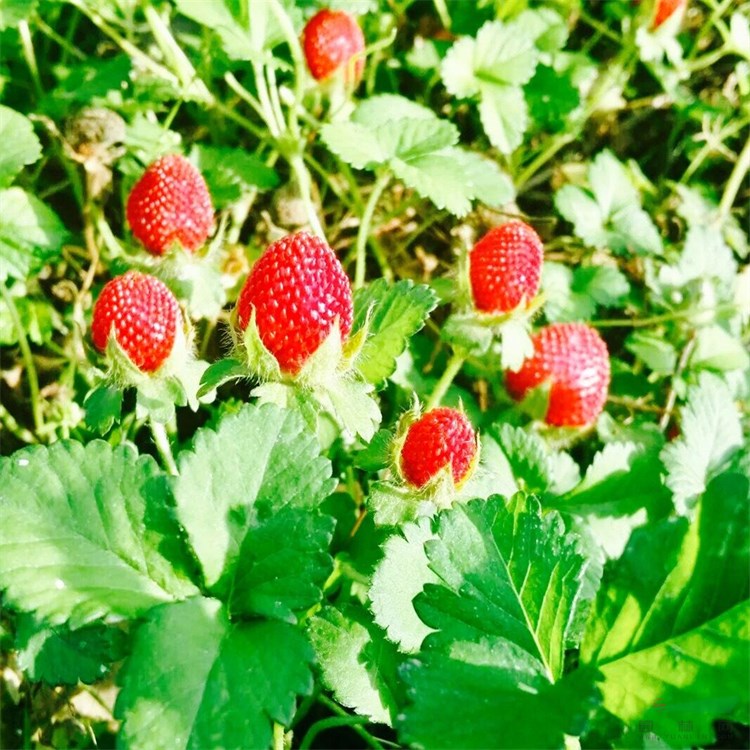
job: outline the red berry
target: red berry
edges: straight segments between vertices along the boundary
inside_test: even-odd
[[[526,360],[519,371],[506,373],[506,386],[510,394],[517,400],[522,399],[528,391],[550,381],[549,405],[545,420],[548,424],[558,426],[585,426],[593,423],[601,412],[606,401],[610,377],[610,365],[607,347],[597,331],[584,323],[556,323],[543,328],[533,337],[534,355]]]
[[[172,154],[163,157],[152,163],[132,189],[127,202],[127,218],[134,236],[154,255],[162,255],[177,243],[192,253],[203,245],[214,227],[214,213],[210,195],[204,179],[198,170],[182,155]]]
[[[658,28],[679,9],[686,5],[686,0],[659,0],[653,22],[653,27]]]
[[[303,32],[303,47],[309,70],[316,80],[325,80],[343,65],[348,66],[346,80],[351,83],[359,83],[363,73],[365,40],[361,29],[354,18],[345,12],[323,9],[313,16],[307,23]]]
[[[464,414],[456,409],[440,407],[426,413],[409,427],[400,454],[400,466],[402,475],[408,483],[417,488],[423,487],[445,467],[450,466],[455,485],[460,485],[467,477],[474,463],[477,453],[477,438],[472,425]]]
[[[254,308],[256,325],[262,342],[276,359],[284,373],[297,374],[307,360],[319,347],[331,331],[337,317],[343,342],[351,330],[353,309],[351,284],[339,261],[329,246],[321,239],[302,231],[285,237],[270,245],[253,267],[240,294],[237,304],[237,316],[239,327],[246,330]]]
[[[118,343],[134,365],[143,372],[154,372],[162,366],[172,351],[181,314],[178,301],[166,285],[155,277],[135,271],[130,271],[109,281],[102,290],[94,306],[91,329],[93,342],[99,351],[105,351],[110,334],[113,330]]]
[[[510,312],[518,306],[525,297],[527,302],[538,293],[543,255],[542,242],[533,228],[521,221],[514,220],[492,229],[477,243],[469,255],[471,288],[475,308],[481,312],[492,313]]]

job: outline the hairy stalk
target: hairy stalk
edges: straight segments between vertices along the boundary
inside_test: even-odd
[[[44,422],[39,387],[38,377],[33,357],[23,324],[18,313],[15,302],[5,284],[0,282],[0,293],[9,311],[12,323],[18,338],[18,342],[25,368],[29,389],[35,433],[40,436],[44,430]]]
[[[391,174],[387,171],[377,179],[370,194],[362,216],[356,241],[356,258],[354,290],[364,287],[366,271],[366,248],[371,225],[377,203],[391,179]],[[393,275],[388,266],[383,270],[383,274],[386,278]],[[382,262],[385,258],[379,258]]]
[[[153,419],[149,419],[149,423],[155,446],[167,471],[174,476],[178,475],[177,465],[174,457],[169,439],[164,424],[157,422]]]
[[[441,402],[463,365],[466,359],[466,354],[457,350],[450,357],[443,373],[434,388],[425,406],[425,411],[428,411],[440,405]]]

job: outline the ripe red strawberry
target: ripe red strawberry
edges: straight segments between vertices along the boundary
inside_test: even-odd
[[[492,229],[476,244],[469,256],[470,279],[474,304],[477,310],[487,313],[499,313],[510,312],[520,304],[523,299],[530,300],[538,293],[543,255],[542,242],[533,228],[521,221],[514,220]]]
[[[183,156],[176,154],[169,154],[152,163],[132,189],[127,202],[127,218],[134,236],[154,255],[162,255],[177,243],[192,253],[204,244],[214,225],[214,214],[211,199],[204,179],[198,170]]]
[[[476,434],[470,422],[462,412],[451,408],[441,407],[429,411],[409,426],[399,457],[401,473],[408,483],[417,488],[422,488],[446,466],[450,466],[454,482],[458,486],[466,480],[475,462],[478,447]]]
[[[506,386],[510,394],[517,400],[522,399],[528,391],[549,381],[551,386],[549,404],[545,420],[548,424],[558,426],[585,426],[593,423],[601,412],[606,401],[610,377],[610,367],[608,351],[605,343],[596,330],[583,323],[556,323],[543,328],[533,337],[534,355],[526,360],[519,371],[506,373]]]
[[[653,24],[653,28],[658,28],[679,9],[686,5],[687,0],[659,0],[654,17]]]
[[[331,331],[337,317],[343,342],[351,330],[353,309],[351,284],[338,259],[324,240],[302,231],[285,237],[270,245],[252,268],[238,299],[237,306],[238,325],[242,330],[246,330],[255,309],[255,321],[261,341],[277,360],[282,371],[293,375],[298,373],[306,361],[319,347]]]
[[[309,70],[317,81],[326,79],[342,66],[347,66],[346,75],[347,82],[355,84],[360,81],[363,73],[365,40],[361,29],[354,18],[343,11],[323,9],[313,16],[307,23],[303,32],[303,47]]]
[[[154,372],[162,366],[172,352],[181,315],[178,301],[166,285],[153,276],[135,271],[131,271],[113,279],[104,286],[94,306],[91,329],[93,342],[98,350],[104,352],[111,332],[113,332],[119,345],[134,365],[143,372]]]

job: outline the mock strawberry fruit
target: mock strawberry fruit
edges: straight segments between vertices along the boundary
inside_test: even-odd
[[[601,412],[606,401],[610,378],[610,366],[608,350],[604,341],[596,330],[583,323],[556,323],[542,329],[533,337],[534,355],[526,360],[519,371],[506,373],[506,387],[513,398],[521,400],[529,390],[550,382],[549,407],[544,421],[555,426],[584,426],[592,424]]]
[[[181,319],[181,314],[178,301],[166,285],[153,276],[135,271],[131,271],[113,279],[104,286],[94,306],[91,329],[93,342],[99,351],[104,352],[111,334],[133,364],[143,372],[151,373],[157,371],[169,357],[173,349]]]
[[[248,327],[254,310],[257,330],[263,345],[276,359],[283,372],[296,375],[311,356],[327,338],[337,319],[343,343],[351,332],[353,309],[351,284],[337,257],[324,240],[303,231],[285,237],[270,245],[252,268],[238,299],[237,306],[237,323],[243,331]]]
[[[659,0],[657,4],[656,11],[653,21],[653,27],[658,28],[679,9],[686,5],[686,0]]]
[[[323,9],[313,16],[306,25],[303,34],[303,47],[308,67],[313,77],[319,81],[327,79],[342,66],[346,66],[346,81],[355,84],[361,80],[364,67],[364,54],[365,40],[361,29],[354,18],[343,11]]]
[[[477,457],[478,447],[476,434],[470,422],[463,413],[455,409],[440,406],[427,412],[409,426],[399,457],[401,473],[407,483],[416,488],[422,488],[444,468],[449,466],[455,486],[460,486],[468,477]]]
[[[128,198],[126,211],[128,222],[134,235],[150,253],[161,256],[175,244],[192,253],[204,245],[214,226],[214,213],[211,198],[204,179],[198,170],[182,155],[170,154],[159,159],[150,165],[133,188]]]
[[[543,245],[535,230],[522,221],[514,220],[492,229],[480,239],[469,255],[469,272],[474,306],[478,311],[486,313],[505,313],[514,310],[524,299],[528,302],[538,293],[543,255]]]

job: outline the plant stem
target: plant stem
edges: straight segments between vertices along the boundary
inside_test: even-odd
[[[29,69],[37,98],[41,98],[44,92],[34,49],[33,42],[28,22],[26,21],[20,21],[18,28],[24,58]]]
[[[150,427],[156,448],[168,472],[174,476],[178,475],[178,471],[176,462],[174,458],[170,442],[164,424],[157,422],[153,419],[149,419]]]
[[[341,717],[345,717],[349,719],[356,718],[343,709],[337,703],[322,694],[318,696],[318,701],[332,712]],[[361,737],[369,747],[378,750],[383,746],[367,731],[357,723],[350,723],[351,729]]]
[[[699,310],[689,309],[681,310],[645,318],[633,319],[608,319],[594,320],[590,321],[590,325],[603,328],[612,327],[634,327],[632,328],[644,327],[686,318],[712,312],[718,315],[719,314],[736,310],[736,305],[732,304],[718,306],[698,309]]]
[[[274,722],[273,727],[273,750],[284,750],[284,726],[277,722]]]
[[[719,205],[719,213],[721,218],[724,219],[728,217],[735,199],[750,168],[750,137],[749,137],[734,167],[726,186]]]
[[[296,153],[287,158],[290,166],[296,178],[301,198],[304,204],[310,226],[313,232],[320,237],[325,239],[325,234],[321,223],[312,200],[311,193],[312,180],[302,157],[301,153]]]
[[[466,359],[466,354],[457,350],[456,349],[450,358],[443,373],[434,388],[425,406],[425,412],[439,406],[442,400],[456,376],[461,369]]]
[[[28,382],[35,432],[38,436],[43,434],[44,422],[39,389],[39,383],[36,369],[28,340],[14,301],[9,291],[4,283],[0,283],[0,293],[9,311],[10,316],[18,337],[18,342],[25,368]]]
[[[362,216],[356,241],[356,260],[354,290],[364,287],[366,271],[366,249],[369,232],[377,202],[390,181],[391,177],[391,173],[387,172],[378,178],[373,187],[366,205]]]
[[[310,750],[314,741],[320,733],[329,729],[344,726],[348,726],[352,727],[359,724],[367,723],[367,717],[352,716],[332,717],[315,722],[308,730],[298,750]]]

